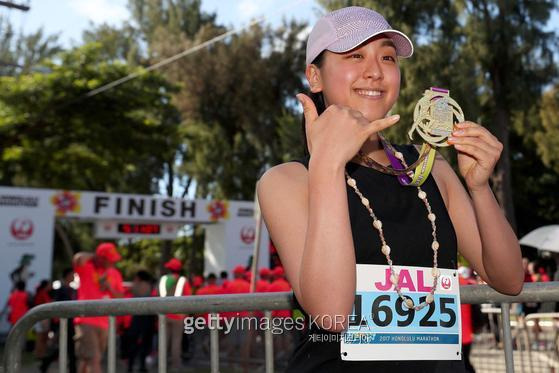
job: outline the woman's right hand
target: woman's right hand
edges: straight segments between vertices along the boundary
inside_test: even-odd
[[[297,94],[297,99],[302,103],[304,114],[307,145],[311,156],[318,156],[322,160],[336,164],[344,165],[354,157],[367,139],[376,133],[397,123],[400,117],[399,115],[394,115],[369,122],[359,111],[338,105],[331,105],[319,116],[313,101],[306,94]]]

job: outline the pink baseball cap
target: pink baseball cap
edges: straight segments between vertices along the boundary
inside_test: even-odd
[[[392,28],[381,14],[373,10],[362,7],[352,6],[336,10],[320,18],[312,29],[307,42],[306,55],[306,65],[311,64],[314,60],[322,51],[327,50],[337,53],[346,52],[358,46],[369,39],[380,34],[384,34],[393,41],[396,48],[397,55],[404,58],[410,57],[413,53],[413,45],[409,38],[403,33]]]

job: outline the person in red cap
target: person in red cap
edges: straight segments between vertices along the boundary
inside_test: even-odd
[[[271,271],[273,280],[271,284],[269,285],[268,290],[270,292],[287,292],[292,290],[291,285],[286,281],[284,270],[282,266],[277,266]],[[277,310],[272,312],[272,317],[283,317],[281,318],[291,317],[291,310]]]
[[[292,290],[290,285],[286,279],[284,270],[282,266],[276,266],[271,272],[272,281],[268,288],[268,292],[288,292]],[[283,332],[274,336],[277,341],[278,348],[274,350],[277,352],[276,359],[282,358],[281,354],[289,352],[289,348],[291,344],[292,334],[290,330],[283,330]],[[291,318],[292,314],[291,310],[274,310],[272,313],[272,318],[277,318],[282,319]]]
[[[25,281],[18,280],[14,289],[11,293],[8,300],[8,305],[10,309],[10,313],[8,315],[8,321],[12,326],[29,310],[30,296],[25,289],[26,285]]]
[[[97,247],[95,253],[81,252],[75,254],[73,261],[74,271],[79,276],[80,284],[77,293],[77,300],[92,300],[108,298],[121,298],[124,293],[122,275],[113,265],[121,259],[115,244],[108,242],[102,242]],[[76,333],[75,337],[76,345],[76,356],[80,359],[78,372],[85,372],[89,370],[93,373],[101,372],[101,362],[107,343],[107,335],[109,323],[107,315],[100,317],[76,317],[74,321]]]
[[[249,284],[250,286],[252,279],[252,273],[250,269],[249,267],[249,269],[245,271],[244,278]]]
[[[215,274],[211,273],[207,276],[206,281],[206,285],[201,287],[196,291],[196,295],[212,295],[221,294],[222,290],[222,288],[218,285],[217,284],[217,278]]]
[[[259,292],[260,293],[269,291],[270,281],[271,272],[270,269],[264,267],[260,269],[259,274],[260,279],[257,280],[255,286],[255,292]],[[256,317],[260,318],[264,316],[264,313],[260,311],[253,312]]]
[[[256,292],[267,292],[269,288],[270,285],[270,281],[271,273],[270,269],[264,267],[260,269],[259,274],[260,279],[256,282]]]
[[[250,293],[250,283],[245,279],[246,269],[243,265],[237,265],[233,270],[233,280],[229,281],[225,287],[223,293],[228,294],[235,294]],[[229,334],[224,337],[224,349],[229,357],[233,358],[236,353],[238,357],[239,350],[235,348],[240,347],[244,345],[245,335],[243,329],[236,327],[235,322]],[[241,311],[239,312],[224,312],[221,314],[224,318],[229,319],[235,317],[243,318],[249,315],[248,311]],[[245,361],[241,362],[244,366]]]
[[[223,289],[222,294],[231,294],[250,293],[250,285],[248,281],[246,281],[245,276],[246,271],[244,266],[238,264],[233,270],[233,280],[229,281],[224,285]],[[226,312],[222,313],[222,317],[229,318],[235,316],[243,317],[248,315],[249,312],[243,311],[241,312]]]
[[[192,292],[193,294],[197,293],[198,290],[204,286],[204,277],[199,275],[195,275],[192,279]]]
[[[206,285],[202,286],[196,291],[196,295],[217,295],[223,293],[223,288],[217,284],[217,276],[213,273],[209,273],[206,279]],[[201,330],[195,330],[195,339],[201,342],[195,344],[196,348],[198,346],[206,358],[209,354],[210,348],[210,342],[209,344],[210,336],[208,327]],[[208,325],[209,319],[208,313],[204,313],[197,316],[203,317]]]
[[[182,273],[182,262],[175,258],[173,258],[164,264],[164,267],[170,271],[161,277],[159,283],[159,296],[163,297],[168,296],[187,296],[192,294],[192,290],[188,280]],[[167,343],[171,350],[171,368],[179,371],[182,367],[181,351],[184,328],[184,321],[185,315],[181,314],[166,314]]]

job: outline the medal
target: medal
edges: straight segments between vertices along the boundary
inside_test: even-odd
[[[460,122],[464,121],[464,115],[459,105],[449,95],[449,90],[435,87],[431,87],[431,89],[425,91],[423,96],[417,103],[415,107],[413,116],[414,122],[408,136],[413,140],[413,133],[417,132],[425,142],[435,147],[444,147],[449,146],[447,139],[453,131],[454,124]]]

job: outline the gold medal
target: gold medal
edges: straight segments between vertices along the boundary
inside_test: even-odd
[[[431,87],[431,89],[425,91],[423,96],[417,103],[415,107],[413,116],[414,122],[411,129],[408,134],[411,140],[413,138],[413,134],[416,130],[425,142],[430,144],[435,147],[444,147],[449,146],[447,139],[451,134],[455,123],[464,121],[464,116],[462,110],[455,100],[449,96],[449,91],[441,88]]]

